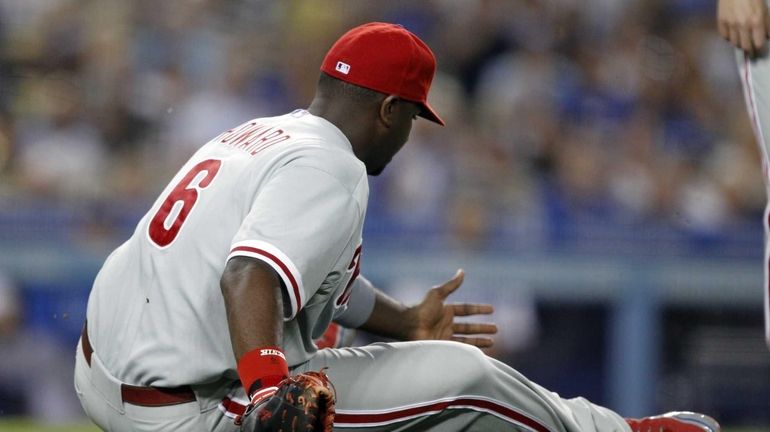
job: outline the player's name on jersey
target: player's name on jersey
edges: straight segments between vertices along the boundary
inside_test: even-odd
[[[233,129],[227,131],[215,138],[215,141],[233,148],[241,150],[248,153],[252,156],[273,145],[290,139],[290,136],[281,129],[254,121],[249,121]]]

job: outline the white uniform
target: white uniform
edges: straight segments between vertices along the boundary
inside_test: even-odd
[[[87,315],[89,339],[100,364],[111,377],[120,382],[138,386],[173,387],[185,385],[200,386],[239,382],[219,282],[227,260],[235,256],[246,256],[266,261],[282,279],[285,313],[283,348],[290,367],[306,361],[316,350],[313,340],[322,336],[332,319],[346,310],[354,277],[358,276],[362,226],[368,197],[368,183],[365,165],[356,158],[346,137],[333,124],[302,109],[281,117],[252,120],[213,139],[203,147],[181,169],[141,221],[131,238],[110,255],[96,278],[89,300]],[[362,312],[345,324],[357,326],[367,318],[374,302],[364,298]]]
[[[619,415],[581,399],[565,400],[535,384],[511,368],[484,355],[478,348],[453,342],[437,341],[376,344],[367,347],[317,350],[313,340],[322,336],[333,319],[354,328],[370,316],[374,301],[372,285],[358,275],[361,251],[361,234],[368,194],[367,172],[342,133],[330,123],[301,109],[285,116],[250,121],[213,139],[198,151],[169,184],[128,241],[110,255],[96,279],[88,304],[87,327],[92,353],[81,343],[78,349],[75,384],[85,410],[98,425],[109,430],[150,430],[221,431],[238,430],[231,419],[242,412],[247,399],[237,374],[219,282],[228,258],[246,256],[262,260],[274,268],[282,280],[285,310],[283,349],[292,373],[325,368],[338,394],[335,428],[348,430],[539,431],[626,431],[630,429]],[[123,389],[126,385],[170,388],[189,385],[195,398],[174,405],[140,406],[126,401]]]
[[[759,147],[762,160],[762,169],[768,198],[770,199],[770,177],[768,162],[768,156],[770,152],[770,58],[767,54],[752,60],[740,49],[736,49],[736,56],[743,87],[746,105]],[[766,342],[770,347],[770,200],[766,206],[763,221],[765,233],[764,270],[764,309]]]

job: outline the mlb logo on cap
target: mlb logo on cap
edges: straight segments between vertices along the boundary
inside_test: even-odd
[[[341,73],[345,74],[346,75],[349,73],[350,69],[350,65],[347,64],[343,62],[339,61],[336,65],[335,69]]]

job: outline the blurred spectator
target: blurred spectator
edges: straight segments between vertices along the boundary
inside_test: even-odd
[[[0,273],[0,364],[0,416],[28,416],[42,422],[51,423],[71,422],[82,418],[82,412],[73,389],[74,350],[70,347],[64,348],[47,334],[24,326],[23,312],[24,306],[18,291],[11,281]]]
[[[32,81],[30,91],[37,92],[41,99],[36,116],[17,121],[17,167],[20,184],[25,191],[41,199],[58,199],[74,197],[79,198],[92,197],[102,192],[103,180],[106,176],[107,152],[98,130],[85,115],[83,108],[84,100],[82,96],[83,89],[78,86],[75,76],[64,75]]]
[[[262,116],[267,110],[248,98],[249,73],[253,65],[247,64],[238,51],[234,50],[223,60],[225,65],[219,72],[223,75],[216,79],[188,92],[186,97],[170,107],[163,126],[162,137],[165,145],[169,146],[169,172],[174,172],[197,148],[223,131],[234,127],[252,118]]]

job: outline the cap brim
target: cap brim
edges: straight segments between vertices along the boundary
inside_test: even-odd
[[[420,103],[422,110],[418,115],[421,117],[439,124],[443,126],[445,125],[444,121],[440,118],[433,108],[426,102],[424,103]]]

